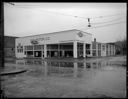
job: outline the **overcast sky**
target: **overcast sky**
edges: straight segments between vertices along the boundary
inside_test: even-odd
[[[123,38],[126,37],[126,12],[127,8],[126,3],[16,3],[14,2],[15,5],[7,4],[9,3],[4,3],[4,27],[5,35],[11,36],[15,36],[19,37],[33,35],[47,33],[62,31],[67,30],[76,29],[91,33],[93,38],[95,38],[100,42],[112,42]],[[88,18],[90,18],[91,28],[87,27],[88,23],[87,17]]]

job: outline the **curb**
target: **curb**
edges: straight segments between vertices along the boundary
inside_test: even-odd
[[[9,72],[6,72],[0,73],[0,76],[12,75],[22,73],[27,71],[26,68],[25,70],[21,70]]]

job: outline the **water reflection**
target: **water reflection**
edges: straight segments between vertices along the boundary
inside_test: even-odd
[[[42,74],[46,76],[52,76],[52,75],[64,77],[82,77],[84,76],[84,72],[89,71],[95,70],[96,73],[96,70],[113,70],[115,65],[116,69],[119,65],[122,69],[122,66],[126,67],[126,63],[124,62],[117,64],[117,62],[107,61],[96,61],[98,60],[91,62],[86,62],[88,61],[82,62],[75,62],[55,61],[50,60],[46,61],[38,60],[16,60],[16,64],[20,65],[24,65],[25,67],[25,65],[30,66],[30,69],[32,65],[36,67],[32,69],[31,70],[31,74],[35,72],[36,72],[37,75],[42,75]]]
[[[5,63],[14,63],[14,65],[16,60],[13,58],[8,58],[10,59],[6,58],[4,60]]]
[[[25,60],[17,60],[14,62],[18,65],[25,65]]]
[[[126,62],[106,61],[101,61],[97,60],[93,61],[74,61],[76,62],[57,60],[59,61],[51,60],[44,60],[46,61],[38,60],[30,60],[24,59],[26,60],[16,60],[16,66],[20,65],[24,66],[28,68],[28,69],[29,70],[22,75],[29,76],[30,76],[30,78],[36,77],[37,79],[38,77],[42,79],[43,77],[43,80],[50,81],[50,83],[53,83],[62,85],[67,86],[65,85],[73,86],[74,89],[75,85],[77,87],[80,89],[85,90],[90,90],[101,93],[101,94],[114,95],[114,94],[118,96],[125,96],[126,88]],[[21,77],[23,76],[18,76]]]

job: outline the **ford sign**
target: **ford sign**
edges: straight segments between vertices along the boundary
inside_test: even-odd
[[[79,32],[78,35],[79,37],[83,37],[83,33]]]
[[[38,41],[36,40],[31,40],[31,44],[38,44]]]

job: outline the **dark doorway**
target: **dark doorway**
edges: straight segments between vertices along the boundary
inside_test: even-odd
[[[27,57],[33,57],[33,51],[27,51]]]

